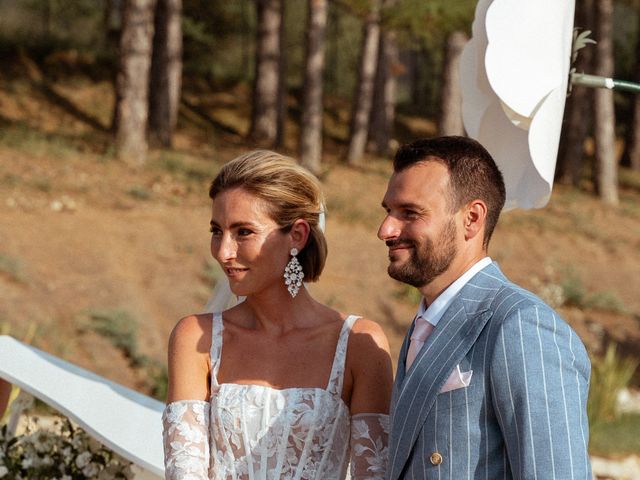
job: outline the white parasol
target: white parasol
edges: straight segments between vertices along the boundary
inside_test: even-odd
[[[460,66],[463,101],[463,120],[468,134],[483,144],[492,155],[504,175],[507,192],[505,209],[542,207],[546,204],[551,193],[569,76],[573,32],[574,0],[479,0],[473,25],[473,36],[462,53]]]

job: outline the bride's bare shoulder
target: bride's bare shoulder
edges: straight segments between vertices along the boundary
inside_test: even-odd
[[[212,314],[197,314],[195,315],[190,315],[179,320],[174,327],[169,338],[169,351],[184,350],[188,350],[200,353],[205,353],[209,352],[211,346]]]

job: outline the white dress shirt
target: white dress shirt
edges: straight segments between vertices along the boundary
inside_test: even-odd
[[[448,287],[427,307],[424,298],[422,298],[416,317],[421,316],[436,328],[438,323],[447,309],[451,304],[455,296],[469,281],[473,277],[481,270],[493,262],[490,257],[484,257],[471,267]]]

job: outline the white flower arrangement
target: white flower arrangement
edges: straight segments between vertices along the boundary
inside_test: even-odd
[[[54,418],[51,428],[40,428],[37,418],[29,418],[24,433],[13,435],[8,425],[0,426],[0,479],[7,480],[39,479],[46,480],[74,480],[95,479],[104,480],[133,478],[132,463],[108,449],[91,437],[81,428],[72,424],[68,418],[58,416]]]

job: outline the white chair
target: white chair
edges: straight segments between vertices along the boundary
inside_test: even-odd
[[[0,377],[36,397],[70,418],[98,441],[145,471],[135,478],[147,478],[164,477],[161,415],[164,408],[163,403],[25,344],[9,336],[0,336]]]

